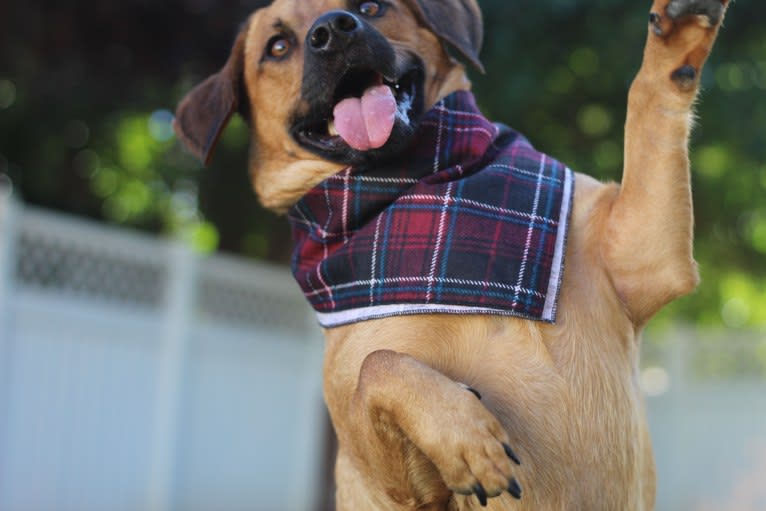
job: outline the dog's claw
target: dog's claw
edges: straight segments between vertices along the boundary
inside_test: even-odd
[[[521,465],[521,461],[509,445],[508,445],[504,443],[502,445],[505,452],[508,457],[517,465]]]
[[[486,491],[481,484],[482,483],[478,483],[472,487],[473,492],[478,499],[482,507],[486,507],[488,499]]]
[[[473,388],[463,383],[458,382],[460,383],[457,384],[463,388],[463,389],[468,391],[475,395],[480,401],[482,397],[482,396],[480,392]]]
[[[662,18],[660,14],[653,12],[649,16],[649,22],[651,26],[654,33],[658,36],[663,36],[663,30],[661,24]]]
[[[508,491],[515,499],[520,500],[522,495],[522,491],[521,487],[515,478],[511,480],[508,489]]]
[[[482,399],[482,395],[475,389],[470,387],[467,387],[466,391],[467,390],[472,393],[480,400]]]

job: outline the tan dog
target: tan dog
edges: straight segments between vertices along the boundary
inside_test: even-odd
[[[653,509],[656,477],[637,370],[640,332],[646,323],[663,305],[694,290],[699,278],[692,255],[692,211],[687,144],[700,71],[712,47],[728,0],[654,0],[644,60],[628,96],[623,184],[603,184],[578,173],[557,323],[551,324],[490,315],[452,316],[431,314],[372,320],[326,330],[325,395],[340,444],[336,471],[338,510],[466,510],[487,504],[490,509],[620,511]],[[349,165],[389,158],[404,151],[412,129],[406,120],[397,119],[384,146],[378,147],[371,134],[360,150],[340,142],[329,122],[334,102],[376,81],[396,91],[409,90],[416,98],[408,113],[414,118],[451,92],[471,87],[462,68],[446,51],[447,44],[475,66],[482,37],[481,15],[474,0],[278,0],[251,15],[223,69],[191,92],[177,110],[177,130],[182,140],[206,162],[228,120],[237,110],[249,120],[252,134],[251,173],[262,204],[282,213],[318,183]],[[326,53],[346,44],[341,62]],[[358,47],[343,39],[363,37]],[[461,382],[483,396],[479,401]]]

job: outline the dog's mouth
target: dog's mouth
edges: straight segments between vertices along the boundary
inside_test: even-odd
[[[299,144],[329,160],[352,164],[372,158],[379,159],[401,150],[414,130],[413,121],[422,113],[423,105],[424,75],[423,66],[413,62],[396,76],[389,76],[384,72],[362,67],[348,69],[338,82],[328,104],[322,105],[313,105],[312,112],[293,123],[292,135]]]

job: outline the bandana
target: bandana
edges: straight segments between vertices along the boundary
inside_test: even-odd
[[[490,123],[479,111],[470,92],[456,92],[437,103],[421,120],[406,158],[378,168],[347,168],[311,189],[289,212],[295,243],[292,266],[295,277],[318,316],[319,322],[325,328],[389,316],[431,313],[508,315],[555,323],[574,184],[573,173],[566,166],[535,150],[522,135],[503,125]]]

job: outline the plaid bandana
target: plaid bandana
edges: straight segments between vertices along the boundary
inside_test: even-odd
[[[572,170],[534,149],[524,137],[507,127],[489,122],[479,111],[470,92],[457,92],[440,101],[420,120],[413,144],[403,160],[375,169],[347,168],[313,188],[288,213],[296,245],[292,263],[293,273],[316,312],[322,327],[332,327],[369,319],[422,313],[497,314],[554,322],[563,267],[566,237],[574,187]]]

